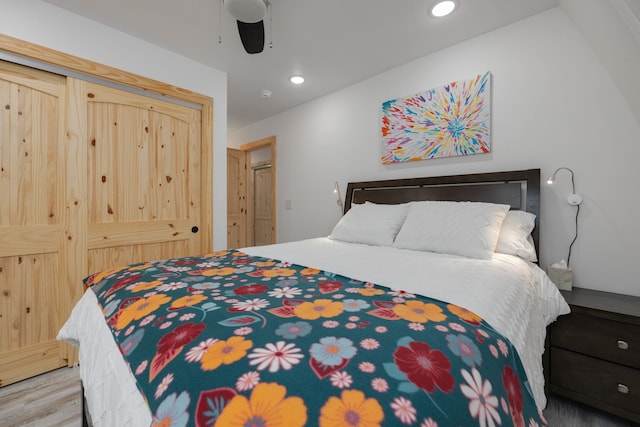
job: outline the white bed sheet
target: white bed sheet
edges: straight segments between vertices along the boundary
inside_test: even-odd
[[[554,321],[558,315],[569,313],[569,307],[557,288],[537,265],[509,255],[495,254],[491,260],[477,260],[458,256],[342,242],[324,238],[318,238],[294,242],[242,249],[248,254],[267,257],[328,271],[356,279],[428,296],[458,305],[477,313],[513,343],[520,355],[538,407],[545,408],[544,381],[541,362],[547,325]],[[74,309],[69,319],[58,334],[58,338],[76,345],[81,342],[79,354],[81,377],[85,386],[85,394],[95,426],[138,426],[151,424],[151,413],[136,387],[133,375],[124,361],[98,308],[95,295],[89,289]]]

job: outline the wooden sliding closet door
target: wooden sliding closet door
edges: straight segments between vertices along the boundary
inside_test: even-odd
[[[82,112],[79,117],[87,118],[77,132],[86,134],[88,190],[88,273],[126,264],[165,258],[195,255],[202,252],[200,211],[201,207],[201,111],[196,109],[86,82],[74,81],[82,96]]]
[[[64,231],[66,219],[65,206],[67,191],[64,172],[70,155],[66,150],[63,142],[65,99],[65,78],[60,76],[0,61],[0,387],[65,365],[63,347],[55,338],[61,325],[60,312],[67,298],[61,273],[70,255]]]
[[[57,333],[84,292],[82,279],[94,272],[136,262],[201,254],[211,250],[212,224],[212,124],[213,102],[211,98],[62,53],[26,43],[0,34],[0,49],[37,62],[42,58],[61,72],[73,71],[93,81],[105,81],[104,85],[0,61],[0,387],[77,361],[77,352],[69,345],[56,340]],[[132,91],[113,89],[112,84],[131,87]],[[159,99],[153,94],[165,94],[167,98]]]

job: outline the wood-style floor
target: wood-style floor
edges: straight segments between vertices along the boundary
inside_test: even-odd
[[[81,400],[81,388],[78,368],[61,368],[54,371],[4,387],[0,389],[0,427],[78,427],[82,425],[81,420],[82,405]]]
[[[81,395],[78,368],[62,368],[55,371],[5,387],[0,389],[0,427],[24,427],[28,426],[39,427],[76,427],[81,426]],[[551,427],[629,427],[635,424],[565,399],[551,397],[544,414]]]

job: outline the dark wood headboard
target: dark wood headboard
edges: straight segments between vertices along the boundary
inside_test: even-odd
[[[437,200],[450,201],[463,201],[486,202],[510,205],[512,210],[524,210],[536,215],[536,225],[532,233],[538,257],[539,253],[540,179],[540,168],[527,170],[431,177],[358,182],[352,182],[348,183],[344,209],[344,214],[348,211],[353,203],[358,204],[366,201],[382,204],[397,204],[412,201]]]

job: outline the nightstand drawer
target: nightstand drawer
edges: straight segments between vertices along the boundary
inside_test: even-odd
[[[561,316],[551,327],[551,341],[553,346],[559,347],[630,366],[636,368],[640,368],[640,325],[632,324],[585,315],[578,313],[573,313],[567,316]]]
[[[639,414],[640,410],[640,371],[605,361],[558,348],[552,348],[550,356],[551,360],[550,381],[553,386],[572,391],[576,395],[582,396],[587,400],[596,399],[604,404],[623,409],[632,413]]]

